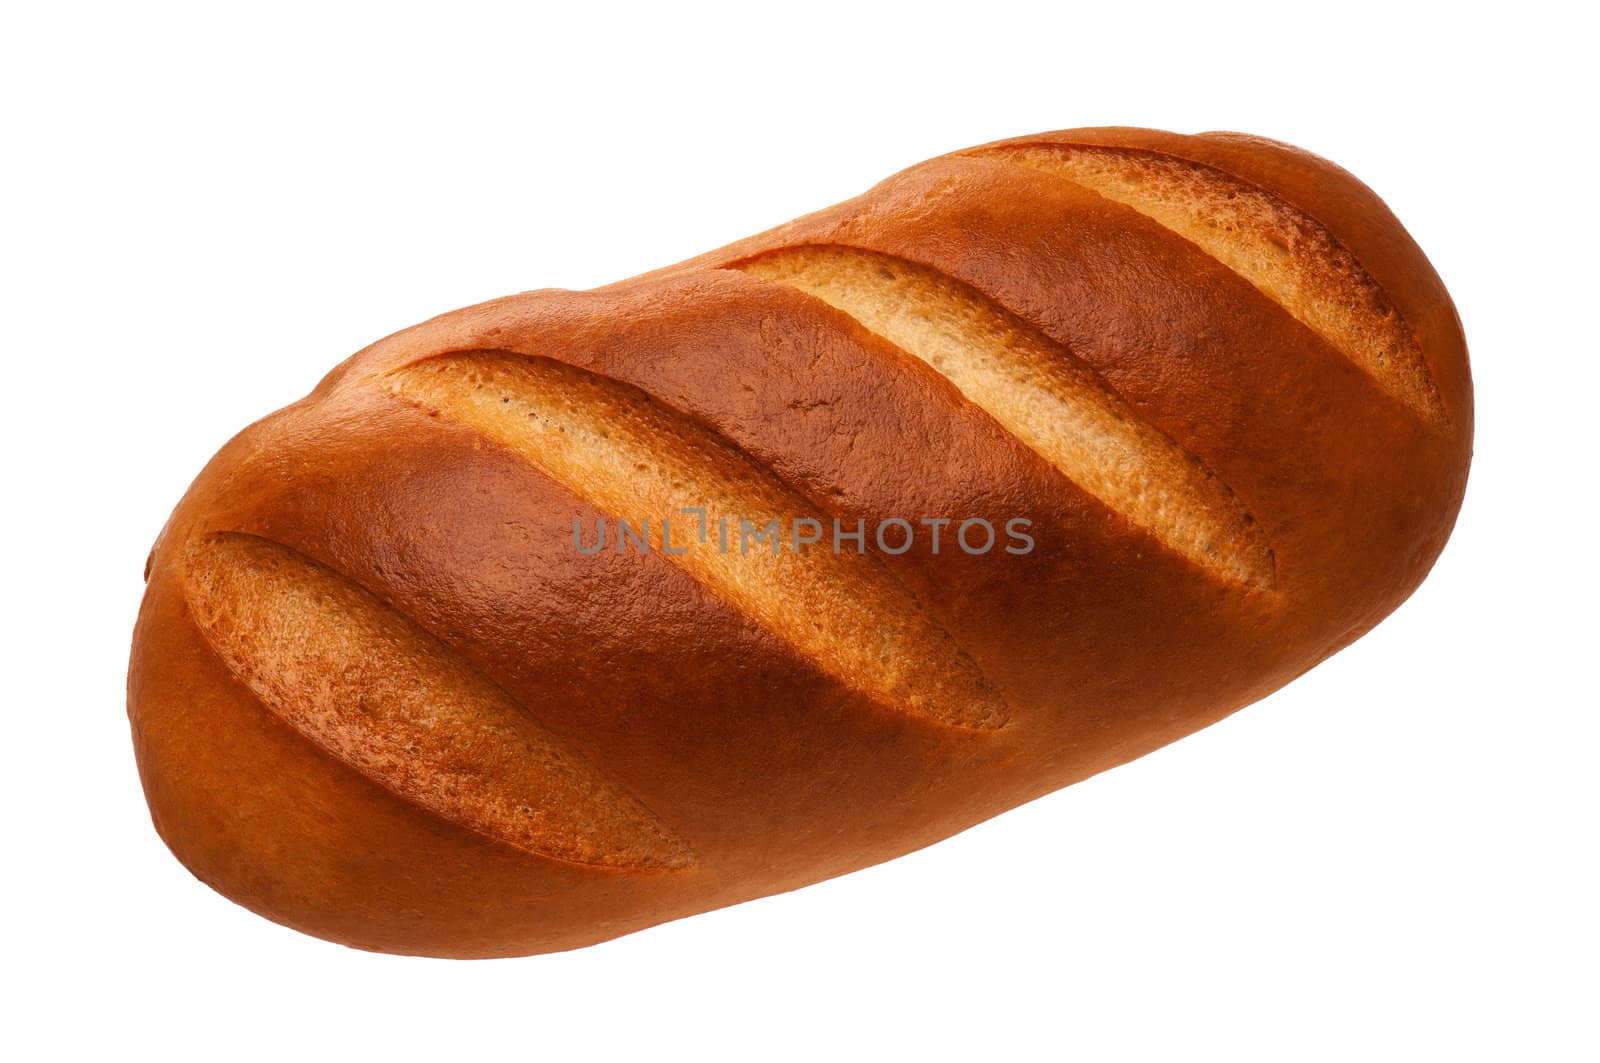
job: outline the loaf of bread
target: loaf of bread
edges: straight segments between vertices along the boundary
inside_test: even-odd
[[[1293,147],[1242,135],[1089,128],[994,143],[915,165],[855,199],[674,267],[593,291],[532,291],[444,315],[378,342],[339,366],[306,398],[242,431],[201,473],[155,543],[133,646],[128,698],[135,750],[156,830],[197,877],[237,902],[291,927],[363,949],[467,958],[562,950],[824,879],[903,854],[1197,730],[1278,688],[1370,629],[1418,586],[1448,538],[1468,477],[1473,413],[1466,348],[1450,297],[1414,242],[1375,195],[1344,170]]]

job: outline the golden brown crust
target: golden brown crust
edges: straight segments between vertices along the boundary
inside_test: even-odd
[[[300,402],[242,432],[201,473],[157,542],[134,644],[128,700],[142,776],[160,834],[195,874],[232,898],[290,926],[362,948],[453,956],[504,955],[576,947],[680,916],[795,887],[901,854],[1189,733],[1272,691],[1367,630],[1415,589],[1442,547],[1459,505],[1470,455],[1473,406],[1465,348],[1450,300],[1419,250],[1371,191],[1325,160],[1258,138],[1113,129],[1047,133],[929,160],[853,200],[688,262],[592,292],[529,292],[436,318],[360,351]],[[793,558],[717,569],[660,553],[577,552],[571,532],[683,481],[773,509],[799,506],[871,528],[888,518],[1028,518],[1035,547],[1025,554],[972,556],[927,542],[861,566],[794,567]],[[1090,174],[1016,160],[1066,149],[1130,153],[1193,179],[1224,230],[1286,218],[1288,257],[1220,258],[1181,234],[1168,179],[1143,201],[1117,159]],[[487,365],[523,417],[635,418],[602,464],[569,461],[516,435],[516,421],[477,416],[452,382]],[[939,335],[893,327],[882,300],[907,299],[904,277],[927,278],[918,298],[959,307],[946,329],[1013,361],[950,367]],[[908,264],[868,302],[825,295],[836,278],[736,266],[821,254],[805,248],[840,248],[828,262]],[[377,644],[453,710],[432,715],[360,668],[341,669],[338,608],[360,618],[348,630]],[[1031,385],[1095,412],[1062,448],[1034,431]],[[653,494],[626,474],[640,440],[672,432]],[[1386,369],[1402,336],[1414,337],[1431,402]],[[905,676],[871,683],[862,671],[868,640],[880,638]],[[234,600],[278,594],[272,616]],[[515,742],[531,752],[520,774],[504,762]],[[430,363],[428,401],[406,392]],[[1139,501],[1151,482],[1171,491],[1155,505]],[[1253,213],[1217,207],[1244,193]]]

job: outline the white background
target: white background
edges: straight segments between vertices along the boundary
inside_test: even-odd
[[[534,5],[14,5],[1,32],[6,504],[4,963],[8,978],[0,1051],[15,1060],[111,1053],[156,1058],[1069,1058],[1087,1060],[1597,1059],[1595,594],[1595,258],[1592,43],[1553,6],[1521,3],[1488,20],[1463,3],[1414,14],[1399,4],[1016,5],[985,0],[958,6],[746,5],[711,11]],[[191,879],[149,828],[128,741],[122,685],[145,551],[192,475],[243,424],[304,394],[332,365],[375,338],[435,313],[518,289],[591,286],[674,261],[850,195],[924,157],[1003,136],[1096,123],[1243,130],[1291,141],[1341,162],[1379,190],[1427,251],[1457,300],[1473,352],[1479,409],[1476,464],[1457,532],[1427,584],[1379,630],[1276,696],[1180,744],[881,868],[565,955],[469,964],[365,955],[298,935],[240,910]]]

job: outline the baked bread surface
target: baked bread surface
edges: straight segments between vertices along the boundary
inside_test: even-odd
[[[129,710],[139,767],[157,831],[195,875],[229,897],[282,924],[363,949],[467,958],[575,948],[696,912],[798,887],[905,853],[1190,733],[1266,695],[1358,637],[1410,595],[1440,552],[1459,508],[1471,453],[1472,399],[1465,343],[1449,296],[1418,248],[1373,192],[1327,160],[1257,137],[1091,128],[1003,141],[924,162],[852,200],[679,265],[591,292],[533,291],[450,313],[384,339],[341,364],[305,399],[245,429],[210,462],[177,508],[152,551],[130,668]],[[783,529],[779,552],[701,542],[681,508]],[[980,517],[998,532],[987,553],[963,550],[957,529]],[[615,550],[618,520],[643,521],[650,550]],[[794,520],[820,524],[820,544],[791,549]],[[1031,549],[1007,552],[1012,519],[1023,519]],[[831,521],[867,537],[831,550]]]

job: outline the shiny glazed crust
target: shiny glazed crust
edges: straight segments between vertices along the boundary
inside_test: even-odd
[[[1461,501],[1471,453],[1472,401],[1466,349],[1451,301],[1421,252],[1378,198],[1344,170],[1295,148],[1242,135],[1092,128],[1021,138],[928,160],[850,201],[682,264],[591,292],[530,291],[448,314],[382,340],[337,367],[308,397],[242,431],[201,473],[157,540],[133,645],[128,704],[141,775],[158,832],[196,876],[244,906],[302,931],[370,950],[473,958],[563,950],[850,871],[902,854],[1186,735],[1271,692],[1361,635],[1412,593],[1442,549]],[[812,515],[873,528],[887,518],[1030,519],[1031,552],[974,556],[918,538],[907,553],[669,554],[575,550],[572,523],[655,516],[674,501],[748,517]]]

